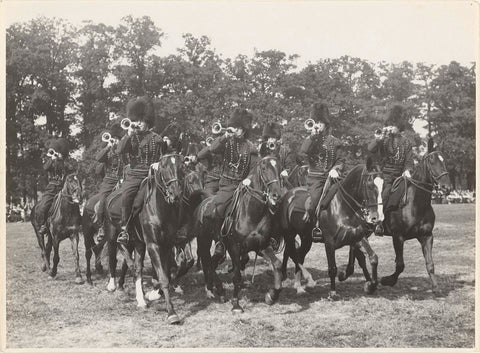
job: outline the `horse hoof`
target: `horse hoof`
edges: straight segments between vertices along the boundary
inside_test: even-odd
[[[111,284],[107,285],[107,291],[110,292],[114,292],[116,289],[115,285],[109,285]]]
[[[75,279],[75,283],[78,284],[83,284],[83,280],[82,277],[76,277]]]
[[[223,295],[222,294],[219,298],[220,303],[222,304],[226,303],[226,297]]]
[[[328,298],[329,300],[333,301],[337,301],[341,298],[340,297],[335,291],[330,291]]]
[[[215,296],[214,293],[210,290],[206,289],[206,295],[208,299],[212,299],[216,297]]]
[[[268,305],[273,305],[275,302],[272,298],[269,292],[267,292],[265,296],[265,303]]]
[[[49,273],[48,280],[53,280],[56,278],[50,274]]]
[[[342,271],[338,273],[338,280],[342,282],[346,280],[347,278],[345,272]]]
[[[244,312],[244,311],[241,306],[237,305],[238,306],[234,306],[232,309],[232,312],[235,314],[239,314]]]
[[[391,287],[395,285],[396,283],[396,282],[392,277],[388,276],[389,277],[382,277],[380,283],[384,286],[389,286]]]
[[[311,280],[309,280],[306,285],[306,288],[312,289],[313,288],[316,286],[316,281],[314,280],[309,281]]]
[[[86,284],[90,284],[88,285],[93,286],[93,284],[92,280],[87,278],[86,282],[88,283]]]
[[[373,294],[375,292],[376,288],[376,286],[371,282],[369,281],[364,284],[364,292],[368,294]]]
[[[174,314],[169,316],[168,315],[167,320],[168,324],[172,325],[177,324],[179,324],[181,321],[177,314]]]
[[[184,293],[183,289],[179,286],[178,286],[174,287],[175,294],[176,293],[180,295],[183,295]]]
[[[47,270],[47,267],[44,263],[41,267],[41,271],[44,272],[48,271]]]
[[[148,292],[145,297],[150,301],[160,300],[161,296],[158,290],[152,290]]]
[[[305,288],[301,287],[297,287],[296,293],[297,295],[301,295],[306,294],[306,292]]]
[[[141,310],[145,310],[147,309],[147,305],[144,301],[144,303],[139,303],[137,304],[137,308]]]

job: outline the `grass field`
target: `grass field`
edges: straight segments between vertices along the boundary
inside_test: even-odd
[[[57,278],[51,281],[40,270],[40,252],[31,224],[7,224],[7,348],[56,347],[96,348],[159,347],[463,347],[474,347],[475,237],[475,205],[435,205],[437,220],[434,232],[434,259],[441,292],[437,297],[432,294],[420,246],[416,239],[405,243],[405,269],[396,287],[381,287],[374,295],[366,295],[363,290],[364,279],[359,267],[351,278],[337,286],[337,292],[343,299],[334,302],[327,300],[329,285],[324,247],[315,243],[305,262],[317,282],[317,286],[304,295],[298,296],[293,288],[293,264],[289,263],[289,278],[277,304],[268,307],[263,301],[266,290],[273,282],[272,273],[264,260],[258,259],[254,284],[242,291],[244,314],[232,314],[230,302],[223,304],[206,298],[202,274],[193,269],[181,282],[185,295],[174,294],[174,305],[183,323],[177,326],[167,326],[163,300],[152,302],[147,310],[136,309],[133,279],[128,277],[126,291],[106,292],[107,277],[96,277],[94,286],[74,284],[74,268],[69,239],[61,244],[60,261]],[[394,251],[389,237],[372,238],[370,243],[379,256],[379,276],[392,274],[394,268]],[[337,265],[346,264],[348,250],[342,249],[337,252]],[[151,287],[150,265],[147,259],[145,290]],[[232,292],[231,275],[224,274],[228,297]],[[83,239],[80,244],[81,268],[85,270]],[[251,279],[253,260],[246,269],[246,278]],[[106,269],[106,257],[103,262]]]

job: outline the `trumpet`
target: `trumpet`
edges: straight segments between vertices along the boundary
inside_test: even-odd
[[[208,146],[210,146],[212,143],[214,139],[213,137],[209,137],[205,140],[205,144]]]
[[[51,158],[54,157],[58,157],[59,155],[60,154],[53,149],[54,148],[49,148],[47,152],[47,156]]]
[[[107,143],[111,143],[112,145],[116,142],[115,141],[111,135],[110,133],[106,132],[104,133],[103,133],[102,137],[102,141]]]
[[[122,128],[123,129],[125,130],[138,128],[139,124],[136,122],[132,122],[129,118],[125,118],[123,119],[122,119],[120,124]]]
[[[277,143],[274,141],[269,141],[266,143],[266,147],[271,150],[275,150],[277,146]]]
[[[384,127],[381,129],[379,128],[375,130],[374,134],[376,135],[374,136],[381,137],[386,136],[391,134],[393,130],[392,127],[386,126],[388,127]]]
[[[226,132],[231,133],[233,133],[237,130],[231,127],[225,128],[223,128],[220,122],[217,122],[213,124],[212,129],[212,133],[214,134],[218,134]]]
[[[189,163],[193,163],[195,160],[195,156],[185,156],[184,159],[184,163],[189,164]]]
[[[314,120],[310,118],[305,121],[304,126],[307,131],[311,131],[315,126],[315,122]]]

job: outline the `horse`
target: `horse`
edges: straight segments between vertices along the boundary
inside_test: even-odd
[[[132,220],[136,235],[133,239],[135,255],[135,282],[137,306],[141,308],[146,308],[142,283],[143,260],[147,249],[156,275],[159,281],[160,287],[165,297],[167,312],[167,323],[176,325],[180,320],[173,307],[169,292],[170,277],[176,278],[180,272],[185,271],[185,267],[182,263],[180,269],[175,268],[174,253],[179,222],[179,202],[182,196],[181,179],[181,166],[184,158],[178,154],[166,154],[161,157],[156,170],[152,166],[145,185],[146,191],[146,198],[140,212]]]
[[[379,173],[373,170],[371,159],[367,159],[367,164],[356,165],[342,181],[337,182],[338,190],[326,207],[326,209],[320,210],[320,205],[317,206],[316,212],[324,237],[325,248],[328,262],[328,273],[331,281],[330,286],[329,298],[338,299],[335,287],[335,279],[337,272],[335,257],[335,250],[346,245],[350,245],[350,260],[346,272],[340,271],[338,280],[343,281],[353,272],[351,261],[356,257],[362,268],[366,278],[365,291],[371,293],[377,288],[377,272],[378,258],[371,248],[366,238],[370,233],[371,224],[380,221],[378,207],[381,202],[381,189],[383,182],[379,177]],[[295,287],[298,293],[302,293],[304,290],[300,283],[302,273],[308,282],[306,287],[312,287],[316,284],[310,273],[304,268],[303,264],[305,257],[312,245],[311,233],[314,226],[313,221],[304,221],[305,203],[309,195],[305,188],[295,188],[288,191],[282,200],[275,224],[277,233],[285,239],[285,247],[282,272],[286,278],[286,267],[289,256],[295,262]],[[371,277],[366,266],[364,253],[368,254],[372,268],[373,280]],[[299,249],[297,251],[295,238],[297,234],[301,237],[302,241]]]
[[[244,312],[239,303],[239,293],[242,281],[241,268],[241,258],[246,256],[249,251],[254,251],[270,261],[274,269],[274,287],[265,294],[265,302],[270,305],[278,299],[281,289],[281,276],[280,267],[281,263],[275,255],[271,243],[272,215],[275,211],[279,201],[286,191],[281,181],[278,160],[273,157],[268,156],[258,160],[247,178],[251,180],[251,185],[239,184],[233,196],[233,201],[231,206],[233,221],[231,228],[224,239],[226,247],[233,263],[233,277],[234,287],[232,305],[232,312]],[[223,303],[225,299],[225,292],[223,286],[216,273],[216,268],[221,257],[217,254],[211,257],[210,250],[215,233],[219,234],[220,228],[219,220],[216,214],[216,207],[213,201],[213,197],[208,197],[202,201],[195,211],[191,228],[197,234],[198,251],[202,264],[206,286],[207,297],[213,298],[213,282]]]
[[[404,270],[403,248],[405,240],[417,239],[421,245],[427,272],[430,278],[433,292],[438,293],[438,283],[434,271],[434,266],[432,254],[433,242],[433,230],[435,222],[435,215],[431,203],[432,191],[434,186],[450,188],[451,184],[444,162],[444,158],[439,151],[434,151],[429,143],[429,149],[419,162],[410,178],[403,176],[394,181],[394,187],[398,182],[403,183],[405,187],[404,200],[404,207],[400,207],[396,210],[386,211],[384,223],[385,235],[391,236],[395,253],[395,271],[392,275],[381,278],[381,284],[385,286],[394,286],[397,282],[399,276]]]
[[[294,169],[293,169],[288,177],[289,184],[293,187],[302,187],[307,185],[306,179],[308,172],[308,165],[296,165]]]
[[[41,249],[44,262],[42,269],[44,271],[49,271],[49,278],[54,279],[57,273],[57,268],[59,260],[59,245],[62,240],[70,237],[75,264],[75,283],[80,284],[83,282],[79,265],[79,257],[78,248],[79,234],[81,227],[81,219],[79,206],[82,201],[82,187],[78,177],[74,173],[66,176],[63,187],[59,193],[55,196],[47,221],[47,244],[44,246],[44,237],[39,232],[39,225],[36,221],[34,216],[36,208],[36,204],[33,208],[31,222],[36,233],[37,239]],[[52,246],[54,250],[53,265],[50,270],[50,257]]]

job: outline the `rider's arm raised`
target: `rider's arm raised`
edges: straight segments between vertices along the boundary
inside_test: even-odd
[[[311,136],[308,136],[303,142],[298,153],[298,158],[301,162],[303,164],[307,164],[309,161],[309,156],[312,151],[314,145]]]
[[[116,153],[120,155],[129,153],[132,149],[131,140],[131,136],[127,135],[125,135],[119,142],[117,146]]]
[[[208,148],[211,153],[218,154],[223,154],[225,147],[225,145],[228,139],[226,136],[222,135],[222,136],[216,138]]]
[[[97,162],[103,163],[107,162],[108,158],[108,154],[110,147],[111,146],[107,146],[101,150],[96,156],[96,158],[95,158]]]

